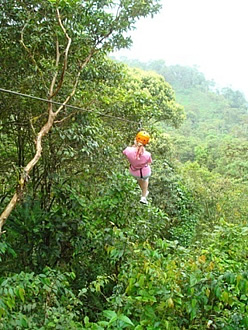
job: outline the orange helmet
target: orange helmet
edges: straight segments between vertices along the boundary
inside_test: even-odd
[[[145,144],[149,143],[150,139],[150,135],[145,131],[140,131],[136,136],[136,141],[142,143],[143,145],[147,145]]]

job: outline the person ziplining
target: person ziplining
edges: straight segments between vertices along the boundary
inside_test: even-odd
[[[148,188],[149,182],[149,178],[151,175],[151,169],[150,165],[152,161],[151,153],[145,150],[145,146],[149,143],[150,139],[150,135],[145,131],[140,131],[136,136],[133,147],[126,147],[123,153],[127,158],[130,164],[129,171],[132,176],[136,179],[141,189],[141,197],[140,202],[143,204],[148,204],[147,197],[149,193]]]

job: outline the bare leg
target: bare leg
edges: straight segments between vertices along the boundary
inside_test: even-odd
[[[146,181],[139,179],[137,179],[137,180],[142,192],[142,197],[146,197],[147,195],[148,186],[149,182],[147,179]]]

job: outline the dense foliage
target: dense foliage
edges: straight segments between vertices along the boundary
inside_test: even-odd
[[[5,232],[0,237],[0,329],[151,329],[248,329],[248,319],[247,168],[247,103],[241,93],[228,89],[214,91],[213,82],[209,82],[194,68],[166,67],[163,61],[145,64],[135,63],[135,68],[113,61],[105,55],[110,50],[128,45],[129,39],[123,38],[123,33],[133,26],[138,17],[156,13],[159,8],[157,1],[119,1],[118,20],[113,15],[116,2],[110,1],[34,1],[4,1],[0,15],[1,73],[3,87],[44,98],[55,70],[56,37],[63,50],[64,35],[56,19],[56,7],[60,10],[61,18],[73,41],[63,85],[54,99],[62,102],[72,87],[78,67],[83,59],[97,44],[99,49],[81,72],[76,91],[70,102],[78,108],[65,107],[43,141],[41,158],[31,172],[21,200],[4,225]],[[35,152],[35,136],[46,120],[47,105],[39,101],[10,94],[0,93],[0,182],[0,207],[4,210],[22,177],[23,169]],[[133,139],[141,122],[153,136],[149,147],[154,159],[150,184],[149,205],[145,207],[138,203],[140,192],[136,183],[129,175],[122,151]],[[113,33],[103,40],[110,25]]]

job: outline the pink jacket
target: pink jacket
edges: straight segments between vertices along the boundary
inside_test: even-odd
[[[150,152],[144,151],[144,153],[140,156],[140,160],[136,158],[136,147],[127,147],[123,152],[123,153],[127,158],[130,164],[130,166],[129,170],[131,174],[135,176],[140,177],[140,169],[142,169],[142,176],[149,176],[151,173],[151,169],[149,165],[152,161],[151,155]]]

